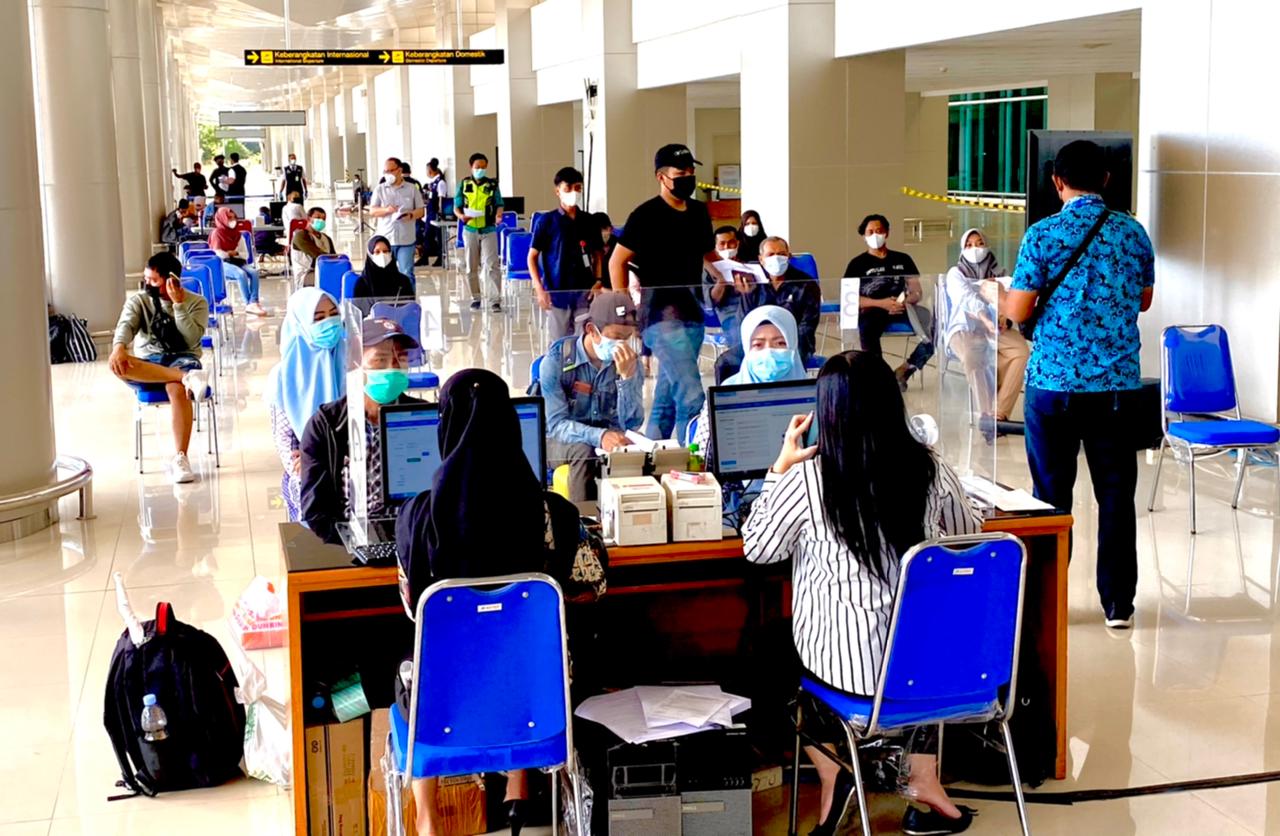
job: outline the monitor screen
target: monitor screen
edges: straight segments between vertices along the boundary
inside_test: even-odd
[[[383,502],[399,504],[431,488],[434,476],[441,459],[438,443],[439,410],[437,404],[402,404],[383,407],[381,414],[382,466],[383,470]]]
[[[545,435],[545,407],[542,397],[512,398],[519,418],[522,436],[522,447],[535,475],[540,481],[544,481],[546,476]]]
[[[807,414],[816,408],[816,380],[810,379],[771,383],[712,387],[709,391],[710,402],[709,413],[714,462],[713,471],[721,482],[762,478],[777,458],[785,432],[793,416]]]
[[[1062,205],[1052,181],[1055,159],[1061,148],[1070,142],[1081,139],[1089,140],[1101,146],[1105,154],[1109,176],[1102,193],[1106,205],[1111,209],[1128,213],[1132,211],[1133,191],[1133,139],[1129,133],[1094,131],[1063,131],[1031,130],[1027,133],[1027,201],[1025,219],[1028,227],[1037,221],[1058,212]]]
[[[522,196],[507,196],[503,195],[503,211],[515,212],[518,216],[524,216],[526,207],[525,198]]]

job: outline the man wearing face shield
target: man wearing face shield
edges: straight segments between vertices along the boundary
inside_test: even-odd
[[[672,144],[661,147],[655,155],[655,172],[660,194],[637,207],[629,217],[609,265],[613,289],[627,291],[633,272],[640,288],[639,321],[643,341],[660,364],[646,435],[656,439],[683,438],[689,422],[699,414],[705,399],[698,367],[698,355],[704,338],[703,311],[698,298],[703,270],[719,260],[707,205],[691,198],[696,188],[695,159],[686,145]]]
[[[596,447],[610,452],[628,443],[624,432],[639,429],[643,422],[643,371],[633,342],[637,331],[635,306],[626,292],[604,291],[594,297],[581,337],[566,336],[551,345],[539,366],[539,385],[546,405],[549,461],[552,465],[570,464],[570,499],[575,502],[593,498],[593,469]]]
[[[587,311],[593,292],[600,289],[603,244],[595,218],[580,205],[584,194],[582,173],[571,167],[564,167],[555,174],[554,185],[558,205],[555,210],[541,214],[533,224],[532,239],[527,261],[537,302],[546,315],[549,344],[574,332],[574,322]]]

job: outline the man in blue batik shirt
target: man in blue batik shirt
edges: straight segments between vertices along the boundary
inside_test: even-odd
[[[638,352],[629,344],[637,330],[636,309],[627,292],[605,291],[594,296],[581,337],[565,336],[550,346],[539,367],[540,389],[546,405],[549,463],[570,465],[569,498],[578,503],[595,497],[591,489],[596,447],[610,452],[629,443],[624,432],[639,429],[643,422],[643,370],[638,361]]]
[[[1100,194],[1108,179],[1102,148],[1084,139],[1065,145],[1055,159],[1053,181],[1064,206],[1058,213],[1029,227],[1022,243],[1007,303],[1008,316],[1019,323],[1028,319],[1039,300],[1042,310],[1033,336],[1025,393],[1026,447],[1036,496],[1057,508],[1070,510],[1080,447],[1084,448],[1098,507],[1097,585],[1107,627],[1119,629],[1131,628],[1137,577],[1135,493],[1137,482],[1137,461],[1132,427],[1140,386],[1138,313],[1148,310],[1153,298],[1154,254],[1145,229],[1127,213],[1111,212],[1056,290],[1048,289],[1106,209]]]

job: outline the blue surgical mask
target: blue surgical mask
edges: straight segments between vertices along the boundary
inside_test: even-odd
[[[793,352],[789,349],[780,349],[767,348],[763,349],[754,349],[748,352],[746,359],[747,366],[752,376],[758,380],[767,382],[785,379],[792,372],[793,364]]]
[[[766,272],[772,277],[779,277],[784,275],[787,271],[789,260],[788,256],[782,255],[768,255],[763,260],[763,266]]]
[[[614,353],[617,349],[624,341],[608,338],[601,335],[595,347],[595,352],[597,356],[603,363],[608,364],[612,362]]]
[[[477,168],[473,170],[473,175],[476,180],[485,178],[487,173],[487,169],[483,168]]]
[[[331,316],[322,320],[310,323],[310,340],[316,347],[327,350],[336,347],[341,341],[344,333],[344,329],[340,316]]]

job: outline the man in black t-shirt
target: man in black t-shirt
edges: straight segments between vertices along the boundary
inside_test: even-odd
[[[205,177],[202,173],[202,165],[198,162],[194,162],[190,172],[179,174],[175,168],[171,170],[174,177],[185,182],[185,195],[189,198],[198,197],[202,205],[206,194],[207,182]]]
[[[224,164],[224,156],[221,154],[216,154],[213,159],[215,163],[215,167],[212,171],[209,177],[210,181],[215,193],[215,198],[219,196],[226,197],[227,193],[227,185],[226,178],[230,175],[230,170]]]
[[[637,206],[630,216],[608,266],[614,290],[628,291],[629,272],[634,271],[641,289],[640,319],[643,341],[660,363],[646,435],[657,440],[671,437],[674,428],[677,440],[683,440],[688,422],[698,415],[705,399],[698,364],[704,329],[704,314],[698,298],[704,266],[718,261],[709,213],[705,204],[691,198],[696,188],[695,165],[699,164],[685,145],[673,144],[661,147],[655,156],[655,175],[660,185],[659,195]]]
[[[238,202],[243,203],[247,176],[247,170],[241,165],[238,153],[231,153],[230,158],[231,164],[229,176],[234,176],[234,180],[229,181],[226,190],[229,197],[238,198]]]
[[[927,363],[934,353],[932,313],[920,303],[923,295],[917,266],[908,254],[888,249],[886,245],[889,229],[888,219],[876,213],[862,219],[857,232],[865,238],[868,250],[850,260],[843,277],[861,279],[859,307],[859,331],[862,350],[881,355],[880,337],[891,324],[900,323],[909,325],[919,341],[909,358],[895,370],[901,388],[905,391],[907,380]]]

